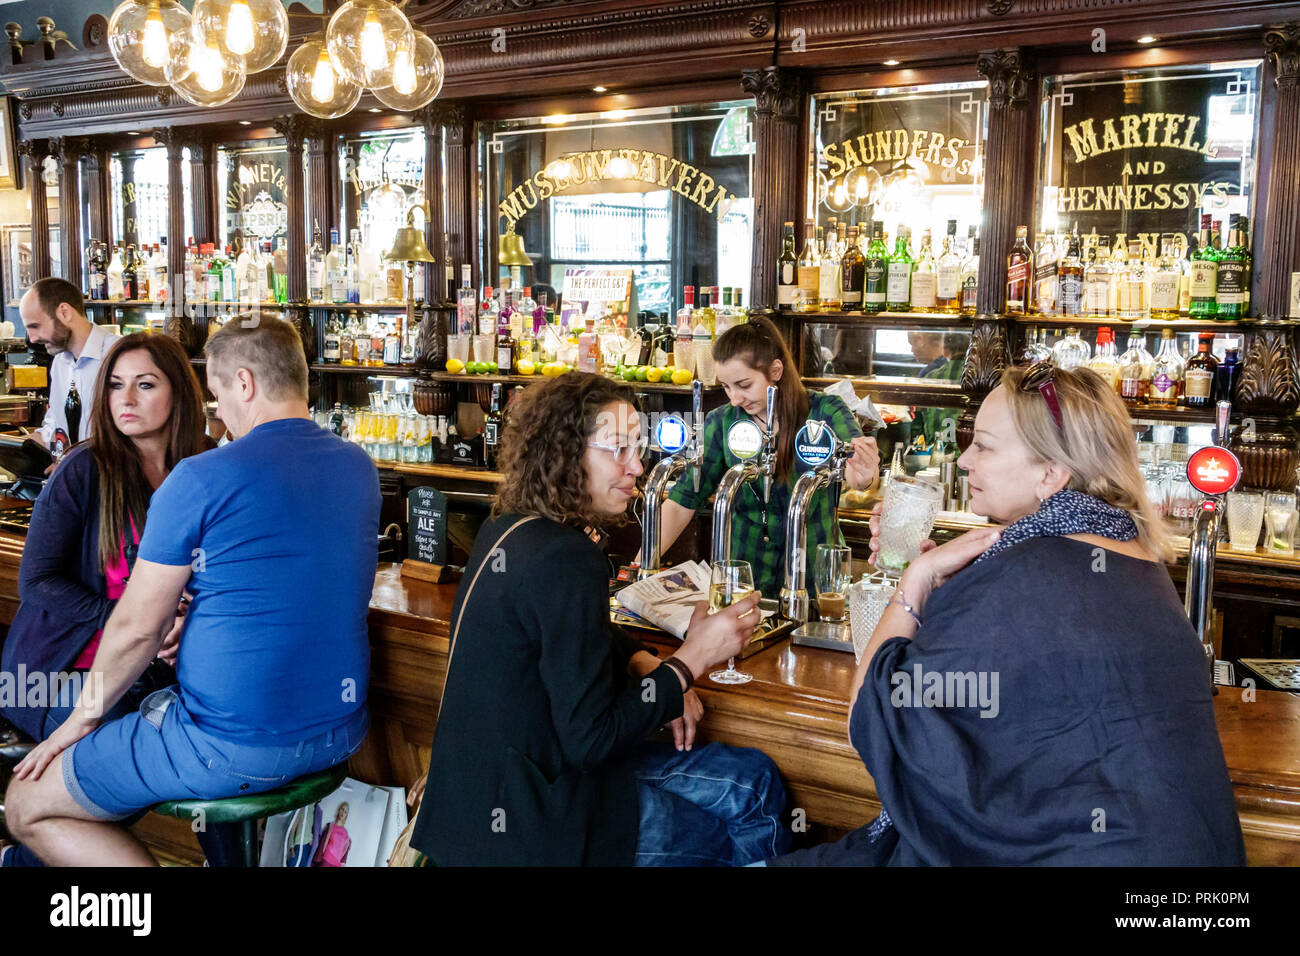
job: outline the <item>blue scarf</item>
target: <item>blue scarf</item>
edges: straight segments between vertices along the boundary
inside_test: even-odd
[[[1095,497],[1079,491],[1062,489],[1044,501],[1038,510],[1008,525],[994,544],[976,559],[975,564],[1001,553],[1019,543],[1036,537],[1063,536],[1074,534],[1093,534],[1120,541],[1128,541],[1138,537],[1138,529],[1130,514]]]

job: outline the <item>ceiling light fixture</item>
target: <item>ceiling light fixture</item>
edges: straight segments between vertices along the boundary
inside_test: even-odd
[[[1157,37],[1150,35],[1144,35],[1138,38],[1137,42],[1141,44],[1150,44],[1156,42]]]
[[[887,59],[889,60],[883,61],[883,65],[891,67],[899,65],[900,61],[896,59]]]

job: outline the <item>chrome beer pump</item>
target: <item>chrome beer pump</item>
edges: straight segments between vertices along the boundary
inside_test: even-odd
[[[773,431],[775,420],[776,385],[769,385],[767,390],[766,413],[766,436],[752,420],[743,419],[733,424],[726,435],[726,444],[731,453],[742,460],[726,472],[718,485],[714,501],[712,561],[730,560],[732,510],[736,496],[745,483],[760,478],[762,482],[764,507],[770,500],[771,484],[776,472],[776,457]]]
[[[795,485],[787,517],[784,581],[780,596],[781,613],[792,621],[807,622],[809,617],[809,598],[806,586],[806,557],[807,518],[813,495],[825,486],[831,498],[833,514],[837,514],[847,463],[855,452],[849,442],[839,442],[828,424],[809,420],[796,436],[796,455],[812,468],[799,477]],[[832,543],[838,540],[838,518],[833,523]]]
[[[692,401],[692,423],[689,428],[678,416],[664,416],[655,427],[655,442],[668,455],[651,470],[645,486],[645,510],[642,532],[641,565],[638,571],[638,579],[648,578],[660,570],[661,556],[662,505],[669,484],[678,479],[688,467],[693,469],[694,490],[699,491],[702,445],[700,439],[702,428],[702,383],[698,380],[693,382]]]

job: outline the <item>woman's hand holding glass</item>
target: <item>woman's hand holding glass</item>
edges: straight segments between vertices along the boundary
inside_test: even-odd
[[[1001,529],[989,527],[970,531],[942,545],[930,547],[916,560],[909,565],[900,578],[898,589],[901,598],[909,603],[917,615],[921,614],[931,593],[945,582],[954,574],[966,567],[999,539]]]
[[[735,603],[711,615],[707,602],[699,602],[696,606],[682,645],[674,656],[683,661],[698,680],[712,667],[738,655],[748,643],[754,628],[760,622],[757,608],[760,592],[754,591]]]
[[[882,505],[878,502],[873,508],[869,522],[871,534],[869,545],[868,563],[873,567],[877,567],[877,556],[880,549],[880,538]],[[921,542],[921,553],[924,554],[938,546],[934,540],[927,539]]]

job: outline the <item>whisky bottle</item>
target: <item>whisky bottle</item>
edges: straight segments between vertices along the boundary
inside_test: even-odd
[[[1118,364],[1118,394],[1125,404],[1131,407],[1145,403],[1147,399],[1149,384],[1154,365],[1154,359],[1144,347],[1142,334],[1135,331],[1130,333],[1127,349],[1120,358]]]
[[[818,311],[819,273],[820,261],[813,223],[810,221],[805,224],[805,247],[798,263],[798,287],[795,311],[802,313],[814,313]]]
[[[943,250],[938,262],[936,284],[936,295],[938,311],[955,315],[961,311],[960,287],[961,275],[961,261],[954,248],[957,225],[957,221],[950,218],[947,222],[947,231],[943,245]]]
[[[123,296],[127,301],[139,299],[138,274],[136,264],[135,245],[128,245],[123,254],[122,281],[123,285]]]
[[[863,296],[866,260],[859,245],[858,227],[854,226],[849,229],[847,236],[847,244],[841,260],[841,288],[842,308],[846,311],[860,311],[863,307]]]
[[[323,361],[329,364],[340,364],[341,352],[341,343],[342,337],[339,318],[337,313],[333,313],[327,324],[324,336]]]
[[[1072,369],[1086,365],[1091,356],[1091,349],[1081,337],[1078,329],[1070,326],[1066,332],[1066,336],[1057,342],[1053,347],[1054,364],[1060,369]]]
[[[1052,237],[1039,234],[1035,250],[1034,283],[1034,299],[1036,310],[1039,314],[1052,315],[1056,313],[1057,303],[1057,261],[1059,254]]]
[[[841,272],[841,255],[836,246],[835,232],[831,229],[826,234],[820,253],[819,270],[818,305],[821,312],[839,311],[842,307]]]
[[[1211,217],[1208,213],[1201,216],[1201,224],[1196,251],[1191,255],[1191,270],[1189,316],[1196,318],[1204,318],[1213,317],[1217,310],[1217,272],[1218,258],[1210,239]]]
[[[980,238],[977,233],[970,236],[971,248],[971,254],[963,261],[960,280],[960,311],[963,316],[972,317],[977,314],[978,290],[978,277],[980,261]]]
[[[900,233],[896,240],[895,249],[888,262],[887,268],[886,311],[895,312],[906,312],[910,311],[912,279],[915,263],[910,250],[910,227],[900,227]]]
[[[1188,408],[1209,408],[1214,400],[1214,384],[1219,363],[1212,353],[1214,333],[1209,331],[1199,333],[1198,352],[1186,362],[1184,381],[1184,395],[1185,403]]]
[[[1131,321],[1141,320],[1147,317],[1149,309],[1149,280],[1145,262],[1141,253],[1140,240],[1129,240],[1125,268],[1120,278],[1118,290],[1120,300],[1118,311],[1119,317]]]
[[[922,242],[911,281],[910,311],[933,311],[936,307],[936,266],[931,246],[931,230],[925,230],[922,235]]]
[[[1150,286],[1150,318],[1161,320],[1173,320],[1179,317],[1179,296],[1181,281],[1181,273],[1172,255],[1172,238],[1166,235],[1161,237],[1161,248],[1160,255],[1151,271]]]
[[[1111,313],[1110,297],[1112,288],[1109,241],[1104,237],[1090,251],[1089,260],[1084,268],[1084,307],[1084,314],[1090,317],[1109,317]]]
[[[485,417],[483,430],[485,466],[490,470],[496,470],[498,462],[498,455],[500,444],[502,420],[501,405],[501,382],[494,382],[492,386],[490,410]]]
[[[784,222],[783,248],[777,262],[777,309],[788,311],[793,308],[799,283],[798,278],[798,259],[796,255],[793,222]]]
[[[1176,345],[1173,330],[1166,327],[1161,333],[1161,350],[1156,354],[1152,375],[1150,381],[1148,402],[1153,408],[1168,409],[1176,409],[1182,391],[1185,365]]]
[[[1033,252],[1027,245],[1027,226],[1017,226],[1015,242],[1007,257],[1007,287],[1005,309],[1006,313],[1012,315],[1024,315],[1031,311],[1030,291],[1032,286],[1033,266]]]
[[[1216,318],[1228,320],[1239,319],[1245,317],[1245,294],[1248,286],[1247,251],[1242,236],[1242,224],[1244,217],[1233,215],[1230,220],[1230,227],[1228,245],[1222,252],[1216,266]]]
[[[1101,376],[1107,383],[1111,390],[1117,390],[1119,377],[1119,367],[1112,329],[1104,326],[1098,329],[1095,355],[1087,362],[1087,367]]]
[[[889,254],[882,235],[883,224],[880,220],[872,220],[872,239],[866,251],[863,300],[863,311],[870,314],[875,314],[885,310],[887,298],[888,268]]]
[[[1083,300],[1083,270],[1080,255],[1080,241],[1077,231],[1069,236],[1066,253],[1058,263],[1058,292],[1060,304],[1059,314],[1063,316],[1078,316],[1082,314]]]

